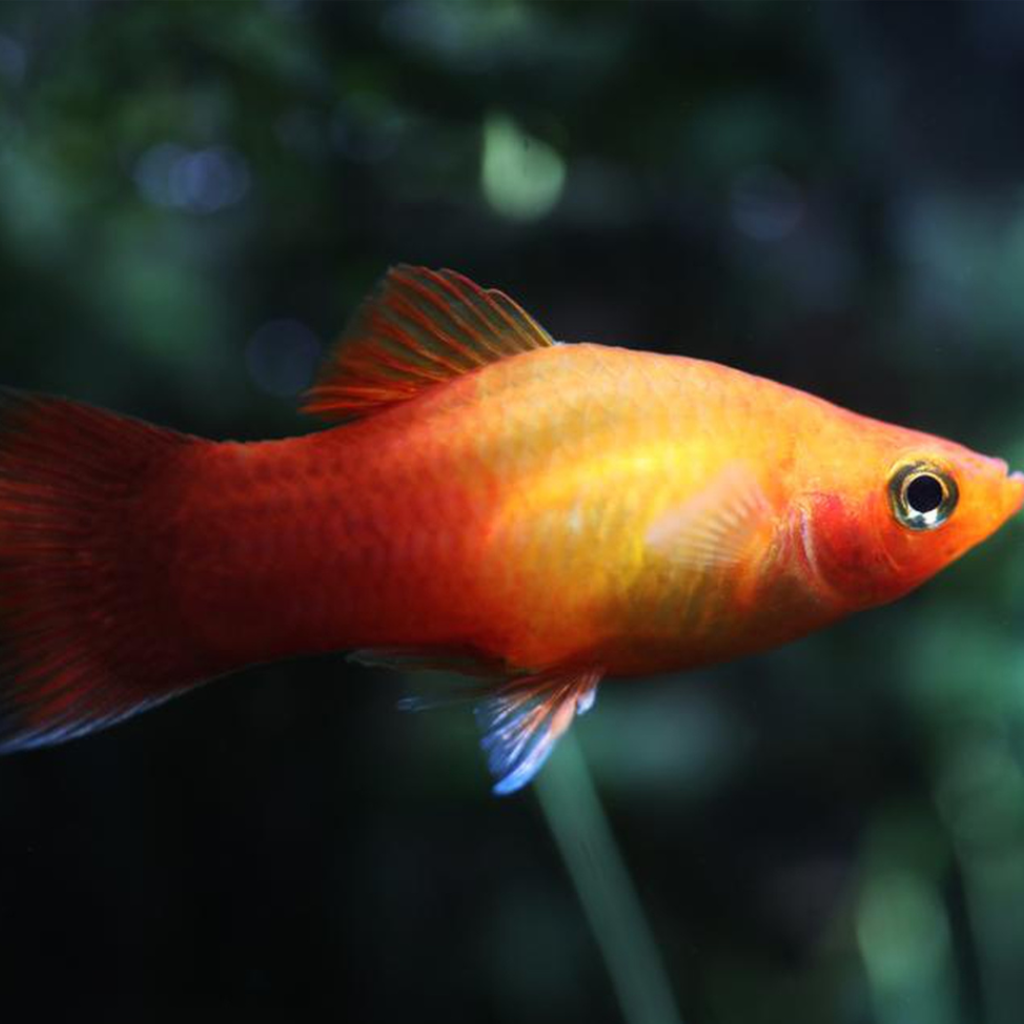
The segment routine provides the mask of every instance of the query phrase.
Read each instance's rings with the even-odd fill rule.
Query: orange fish
[[[362,663],[456,670],[478,678],[479,716],[497,793],[516,790],[534,775],[574,716],[590,708],[599,680],[691,668],[770,648],[908,592],[997,529],[1024,503],[1024,476],[952,442],[859,416],[800,391],[709,362],[597,345],[558,343],[512,300],[450,272],[399,266],[357,313],[305,407],[341,425],[303,437],[257,443],[213,443],[61,399],[5,391],[0,401],[0,750],[51,744],[95,730],[244,665],[313,652],[348,650]]]

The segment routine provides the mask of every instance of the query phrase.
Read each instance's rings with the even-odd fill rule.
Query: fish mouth
[[[1009,492],[1010,499],[1008,503],[1009,507],[1007,517],[1014,515],[1024,506],[1024,472],[1018,470],[1011,472],[1004,462],[1005,482],[1010,485]]]

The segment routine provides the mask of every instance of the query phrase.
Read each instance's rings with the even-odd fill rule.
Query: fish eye
[[[931,530],[943,524],[953,512],[958,500],[958,488],[952,476],[940,468],[926,462],[914,462],[898,467],[891,476],[889,484],[889,502],[894,516],[900,524],[912,530]]]

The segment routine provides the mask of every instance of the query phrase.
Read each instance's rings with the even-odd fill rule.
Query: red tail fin
[[[200,667],[190,664],[166,626],[167,586],[161,587],[160,540],[152,524],[165,472],[181,447],[201,441],[73,402],[0,389],[0,752],[59,742],[106,726],[170,697],[200,680]]]

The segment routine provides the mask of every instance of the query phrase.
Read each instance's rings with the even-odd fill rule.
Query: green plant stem
[[[558,750],[534,784],[542,811],[572,880],[605,963],[627,1024],[682,1024],[660,953],[595,789],[581,749],[570,733],[561,739]]]

